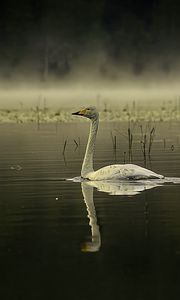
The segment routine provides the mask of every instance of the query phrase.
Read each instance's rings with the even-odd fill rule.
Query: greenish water
[[[85,183],[66,181],[61,179],[74,177],[79,175],[87,137],[88,123],[82,124],[42,125],[38,131],[35,125],[0,125],[0,260],[1,270],[0,293],[2,299],[102,299],[179,299],[180,261],[180,184],[157,185],[132,196],[132,191],[136,191],[132,185],[121,186],[121,195],[111,195],[107,186],[101,188],[102,192]],[[169,177],[180,177],[180,139],[178,123],[158,124],[151,154],[151,161],[147,155],[146,166],[156,172]],[[127,124],[115,123],[103,123],[100,128],[97,141],[95,160],[95,169],[115,162],[128,162],[128,155]],[[137,129],[134,139],[132,158],[134,163],[144,166],[145,162],[141,150],[139,129]],[[115,153],[112,146],[111,133],[117,136],[117,148]],[[68,143],[62,156],[63,149],[66,139]],[[131,196],[126,194],[130,187]],[[79,145],[77,148],[74,138]],[[114,188],[110,187],[113,194]]]

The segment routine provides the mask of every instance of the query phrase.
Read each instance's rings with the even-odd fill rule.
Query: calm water
[[[180,184],[168,184],[161,186],[146,184],[135,185],[131,184],[110,186],[104,185],[94,187],[85,183],[61,180],[65,178],[71,178],[79,175],[87,137],[88,123],[81,124],[42,125],[39,131],[35,125],[0,125],[0,262],[1,272],[0,291],[1,299],[34,299],[92,299],[179,299],[180,263]],[[158,124],[152,150],[151,161],[147,158],[146,166],[165,176],[180,177],[180,143],[179,124]],[[123,136],[127,129],[127,124],[102,124],[98,135],[95,159],[95,168],[116,162],[128,161],[127,138]],[[133,162],[145,166],[140,146],[138,131],[133,147]],[[117,149],[116,156],[112,148],[111,131],[117,135]],[[67,144],[64,157],[62,154],[63,146],[67,138]],[[74,140],[80,142],[80,146],[76,147]]]

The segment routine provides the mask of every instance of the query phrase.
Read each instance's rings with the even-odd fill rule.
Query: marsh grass
[[[78,141],[75,139],[73,139],[73,141],[75,145],[74,151],[76,151],[79,147],[80,146]]]
[[[137,125],[137,121],[134,121],[132,117],[131,118],[131,114],[129,111],[128,116],[128,125],[127,132],[128,148],[128,154],[129,162],[132,162],[133,158],[133,147],[134,137]],[[135,104],[133,101],[133,107],[135,111]]]
[[[79,145],[78,143],[75,139],[73,140],[76,146],[76,148],[80,146]]]
[[[134,102],[112,107],[106,100],[102,105],[98,104],[100,115],[100,119],[103,121],[122,121],[147,122],[150,120],[152,121],[163,122],[167,121],[171,123],[173,121],[180,121],[180,97],[178,99],[160,102],[158,105],[145,104],[133,101]],[[44,97],[43,99],[38,97],[36,104],[31,110],[21,101],[19,104],[17,109],[0,109],[0,122],[3,123],[13,122],[17,123],[23,123],[34,122],[38,124],[38,126],[42,123],[57,122],[57,120],[60,122],[83,122],[83,120],[78,119],[78,121],[71,115],[72,109],[68,108],[62,108],[50,109],[47,104],[47,99]]]
[[[67,145],[67,138],[64,142],[62,154],[64,157],[66,149]]]
[[[36,107],[36,116],[37,128],[39,131],[40,127],[40,109],[38,105]]]
[[[155,136],[156,129],[157,128],[150,123],[152,122],[147,122],[149,123],[144,126],[144,129],[142,124],[140,124],[140,128],[141,136],[140,142],[141,146],[141,150],[143,154],[143,158],[145,162],[148,154],[149,158],[151,155],[152,148]]]
[[[146,162],[146,149],[147,139],[147,135],[143,133],[142,134],[141,139],[140,144],[141,142],[141,149],[143,154],[144,162]]]
[[[154,139],[155,135],[155,127],[151,127],[153,128],[151,129],[149,135],[149,140],[148,153],[150,156],[151,152],[151,151]]]
[[[129,162],[133,161],[132,160],[132,155],[133,141],[133,135],[130,125],[128,128],[128,148],[129,158]]]
[[[114,136],[111,130],[111,138],[113,150],[114,156],[114,160],[116,163],[117,159],[117,137],[115,134]]]

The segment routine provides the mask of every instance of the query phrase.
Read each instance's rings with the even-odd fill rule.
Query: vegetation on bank
[[[101,121],[126,121],[130,122],[145,121],[156,121],[160,122],[167,121],[180,121],[180,103],[176,101],[174,103],[173,101],[165,102],[161,105],[157,106],[143,105],[137,104],[135,101],[131,103],[120,107],[120,105],[112,108],[105,103],[103,107],[99,108],[100,118]],[[29,109],[0,109],[0,123],[37,123],[39,127],[40,123],[49,123],[72,122],[76,122],[77,120],[74,116],[70,115],[73,110],[67,109],[59,109],[61,108],[55,110],[44,107],[42,108],[38,106]],[[78,121],[84,122],[86,120],[83,118],[79,118]]]

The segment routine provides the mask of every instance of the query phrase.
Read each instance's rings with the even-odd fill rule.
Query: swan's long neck
[[[86,178],[87,173],[94,171],[93,168],[93,158],[95,146],[95,142],[98,128],[99,119],[98,117],[95,119],[91,120],[90,131],[88,141],[84,158],[81,171],[81,176],[84,178]]]

